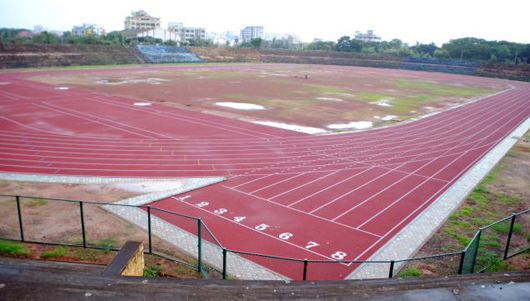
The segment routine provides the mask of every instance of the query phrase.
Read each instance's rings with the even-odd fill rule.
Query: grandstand
[[[202,62],[202,59],[197,56],[196,54],[184,47],[170,46],[139,45],[134,46],[134,50],[138,51],[149,63],[169,63],[192,62]]]

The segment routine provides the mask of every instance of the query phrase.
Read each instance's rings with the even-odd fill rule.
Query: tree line
[[[314,50],[348,52],[372,54],[383,54],[404,57],[430,57],[444,59],[474,60],[483,61],[491,61],[511,63],[530,63],[530,44],[524,44],[505,41],[489,41],[471,37],[465,38],[453,39],[439,47],[432,43],[428,44],[416,43],[412,47],[398,39],[394,39],[390,41],[364,41],[351,38],[347,36],[343,36],[337,42],[327,41],[318,41],[305,45],[304,50]]]
[[[471,37],[465,38],[453,39],[439,47],[433,43],[427,44],[417,43],[411,46],[397,38],[389,41],[364,41],[355,39],[348,36],[344,36],[335,41],[317,41],[305,44],[298,44],[289,39],[274,39],[270,41],[259,38],[246,43],[237,43],[236,47],[247,47],[273,49],[286,49],[309,50],[331,51],[387,55],[402,57],[421,57],[445,59],[488,61],[511,63],[530,63],[530,44],[524,44],[505,41],[490,41]],[[164,41],[150,37],[125,38],[121,31],[113,31],[104,36],[89,35],[81,36],[72,35],[71,32],[66,32],[61,36],[46,31],[29,36],[22,36],[18,34],[27,30],[21,29],[13,29],[1,28],[0,33],[0,43],[52,44],[90,44],[101,45],[124,44],[134,45],[139,43],[143,44],[178,45],[175,41]],[[184,46],[194,46],[211,47],[215,46],[211,40],[189,40],[180,43]]]

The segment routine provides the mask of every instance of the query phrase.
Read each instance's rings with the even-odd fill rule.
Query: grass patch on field
[[[29,250],[24,244],[17,242],[10,241],[4,240],[0,240],[0,254],[12,255],[19,256],[23,256],[25,257],[30,255],[30,251]]]
[[[61,257],[66,255],[67,253],[67,249],[63,247],[58,247],[51,250],[43,252],[40,255],[41,258],[46,258]]]
[[[28,207],[33,207],[45,205],[49,202],[48,201],[42,198],[36,198],[38,199],[33,199],[25,205]]]
[[[148,267],[145,267],[143,271],[143,276],[146,277],[159,277],[160,275],[160,270],[161,270],[159,266],[152,266]]]
[[[404,269],[399,273],[399,277],[403,278],[407,278],[418,277],[422,276],[423,274],[422,270],[413,267],[409,267]]]
[[[338,87],[310,84],[303,85],[309,88],[308,89],[308,90],[313,93],[344,93],[351,94],[352,92],[350,89]]]
[[[394,82],[394,85],[401,88],[405,88],[420,89],[428,92],[436,96],[448,96],[469,97],[473,97],[482,95],[493,94],[497,90],[489,89],[473,87],[465,87],[452,85],[448,85],[443,83],[427,81],[419,80],[399,79]]]

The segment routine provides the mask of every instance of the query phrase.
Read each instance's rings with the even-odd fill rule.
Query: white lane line
[[[205,209],[191,204],[186,201],[180,201],[173,197],[172,198],[180,202],[210,214],[211,215],[222,219],[230,222],[237,225],[248,229],[266,236],[280,242],[285,243],[291,246],[296,248],[313,254],[329,260],[335,261],[337,260],[327,256],[301,246],[300,246],[288,241],[267,233],[263,231],[259,231],[252,227],[244,224],[236,222],[231,219],[219,214],[216,214]],[[339,263],[344,265],[344,263]]]
[[[322,220],[331,223],[353,230],[359,231],[372,236],[380,237],[380,236],[374,233],[372,233],[368,231],[360,229],[357,229],[354,227],[340,223],[341,222],[332,221],[328,219],[302,211],[295,208],[289,207],[280,203],[275,202],[258,196],[248,194],[248,193],[235,189],[231,188],[227,186],[221,185],[223,187],[248,196],[253,197],[266,202],[291,210]]]
[[[441,192],[445,190],[448,186],[452,185],[452,181],[446,184],[435,193],[434,193],[424,202],[415,209],[408,215],[402,219],[393,227],[384,234],[374,243],[370,247],[366,249],[353,260],[358,260],[365,254],[384,239],[391,233],[408,219],[414,215],[418,211],[424,207],[427,204],[437,195]],[[469,164],[459,173],[453,177],[453,181],[456,180],[472,166],[484,156],[479,156],[473,161]],[[495,144],[490,147],[484,154],[486,154],[497,145]],[[501,141],[512,132],[510,132],[505,135],[503,139],[498,141]],[[523,123],[526,120],[523,120],[519,125]]]
[[[436,161],[436,158],[431,160],[419,167],[409,175],[392,184],[384,189],[364,200],[360,203],[343,212],[331,220],[336,220],[347,214],[362,205],[370,201],[385,191],[395,186],[409,178],[417,172],[426,166]],[[490,125],[482,128],[481,130],[470,136],[464,141],[470,140],[480,135],[484,132],[489,132],[489,128],[497,123],[490,123]],[[466,151],[456,158],[434,175],[439,174],[441,170],[443,170],[449,166],[457,160],[462,157],[470,151]],[[496,130],[490,134],[475,141],[475,145],[477,145],[498,131]],[[430,177],[405,194],[406,196],[432,178]],[[498,114],[495,114],[484,120],[487,123],[491,119],[495,119]],[[462,142],[451,148],[454,149],[459,147]],[[334,200],[324,206],[319,207],[318,209],[322,208],[334,202]],[[481,127],[481,124],[477,124],[476,127]],[[518,107],[514,110],[510,111],[511,112],[518,110]],[[314,210],[309,213],[313,213],[317,210]],[[446,153],[450,150],[447,150],[443,153]],[[375,215],[379,215],[379,213]],[[519,116],[520,114],[516,115]]]
[[[244,132],[251,132],[275,138],[279,136],[263,133],[258,133],[254,131],[244,129],[227,125],[226,124],[224,128],[218,125],[224,125],[220,124],[213,125],[205,123],[202,121],[189,120],[181,115],[159,111],[149,108],[139,109],[134,107],[130,107],[112,100],[104,100],[93,96],[92,100],[99,102],[124,108],[131,110],[136,110],[141,112],[150,114],[171,119],[179,120],[182,122],[186,122],[225,131],[233,132],[239,134],[248,136],[256,138],[269,139],[265,137],[251,134]],[[238,130],[233,130],[225,127],[232,127]]]
[[[252,195],[257,192],[271,187],[284,182],[294,179],[303,175],[308,174],[306,173],[299,173],[301,174],[296,174],[293,176],[280,181],[274,183],[263,187],[253,191],[249,192],[249,194],[253,194]]]
[[[355,228],[361,228],[367,223],[386,211],[395,204],[396,204],[406,197],[408,195],[413,192],[419,188],[431,179],[426,179],[420,184],[384,208],[361,224]],[[456,158],[452,161],[446,165],[433,175],[434,176],[441,173],[445,170],[455,162],[470,152],[467,151]],[[485,154],[492,148],[505,138],[500,138],[494,142],[494,144],[489,147],[488,151],[484,152],[482,155],[477,158],[481,158]],[[489,137],[497,133],[498,129],[487,136]],[[522,114],[522,113],[507,121],[510,122],[518,116]],[[444,187],[456,179],[454,178],[449,182],[442,187]],[[356,208],[351,208],[348,212],[353,210]],[[476,142],[477,145],[482,142]],[[345,211],[341,216],[347,213]],[[507,124],[506,122],[503,126]],[[482,146],[481,148],[486,147]],[[472,161],[475,162],[476,160]],[[436,192],[439,193],[440,191]],[[466,165],[469,166],[471,165]]]
[[[140,128],[117,121],[102,117],[91,114],[85,112],[81,112],[71,109],[55,105],[48,102],[41,102],[44,104],[55,108],[59,112],[65,111],[71,113],[69,114],[78,118],[77,114],[86,118],[88,115],[88,120],[102,120],[108,122],[112,124],[117,124],[126,127],[131,128],[135,130],[140,131],[170,139],[179,140],[179,139],[169,136],[158,133],[148,130]],[[161,137],[153,137],[145,136],[155,140]],[[106,123],[101,122],[102,125]],[[48,107],[48,109],[52,109],[50,108]],[[42,106],[45,107],[47,106]]]
[[[342,198],[358,190],[375,181],[400,168],[409,163],[408,161],[407,161],[392,169],[370,181],[322,205],[315,209],[310,212],[312,214],[321,209],[332,204]],[[376,194],[365,200],[364,201],[343,213],[333,219],[334,221],[336,220],[348,212],[354,209],[394,186],[413,175],[418,171],[424,167],[438,159],[438,156],[429,161],[418,168],[416,170],[400,180],[380,191]],[[504,115],[506,111],[511,110],[511,112],[518,110],[518,105],[513,105],[502,111],[496,114],[491,116],[482,122],[472,127],[473,128],[482,126],[482,123],[487,122],[491,119],[493,119],[498,115]],[[450,149],[454,149],[459,147],[462,142],[467,141],[476,136],[480,133],[484,131],[484,129],[467,138],[455,146]],[[420,154],[415,157],[418,158],[424,154]],[[486,138],[482,138],[478,141],[482,141]],[[436,145],[430,148],[435,149]],[[469,130],[469,128],[464,131],[464,132]],[[443,153],[449,152],[448,150]],[[514,110],[513,107],[517,107]]]

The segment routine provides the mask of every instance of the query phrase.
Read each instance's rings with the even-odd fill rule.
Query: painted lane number
[[[269,225],[265,224],[261,224],[257,226],[256,225],[255,229],[261,231],[265,230],[269,227],[270,227]]]
[[[214,210],[214,213],[218,214],[222,214],[227,212],[227,209],[223,208],[219,208],[221,209]]]
[[[340,251],[338,251],[336,252],[330,256],[335,259],[340,260],[344,259],[344,258],[347,254],[347,253]]]
[[[304,248],[308,249],[318,246],[319,246],[319,244],[313,241],[310,241],[306,244],[308,245]]]
[[[292,233],[283,233],[279,235],[279,238],[285,240],[289,240],[293,235]]]
[[[238,223],[239,223],[245,219],[247,218],[244,216],[240,216],[238,217],[234,217],[234,221]]]
[[[202,202],[197,204],[195,205],[202,208],[203,207],[205,207],[209,205],[209,202]]]

